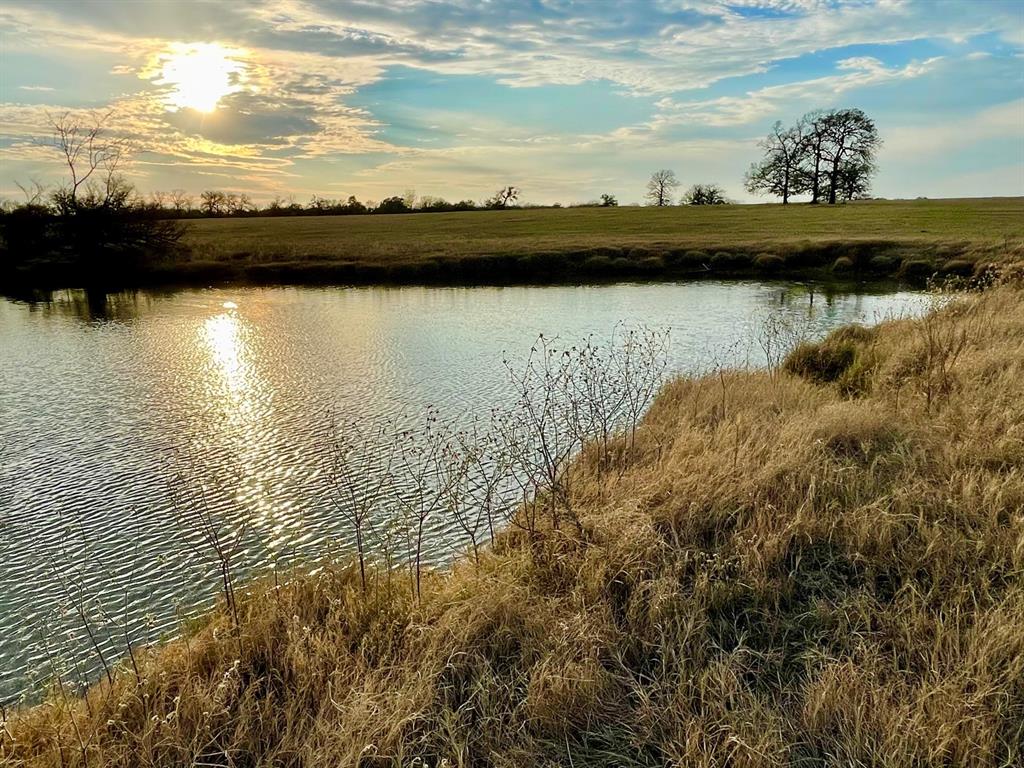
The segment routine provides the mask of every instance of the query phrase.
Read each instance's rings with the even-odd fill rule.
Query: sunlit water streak
[[[218,591],[211,564],[189,547],[199,536],[175,516],[167,486],[175,463],[186,463],[188,483],[206,488],[211,506],[245,533],[245,574],[352,550],[346,526],[326,499],[321,454],[332,408],[351,418],[394,418],[435,406],[443,417],[467,419],[512,401],[502,359],[522,362],[539,333],[571,340],[608,337],[618,321],[671,329],[670,368],[677,371],[696,371],[712,362],[761,363],[753,332],[763,317],[777,316],[817,337],[839,324],[921,312],[928,300],[918,293],[830,294],[787,283],[700,283],[585,287],[300,289],[292,288],[140,292],[100,297],[65,291],[47,302],[0,301],[0,685],[0,700],[9,699],[51,673],[46,650],[61,650],[94,675],[99,668],[66,604],[67,590],[129,623],[135,640],[153,640],[176,629],[180,617],[207,603]],[[429,561],[442,562],[465,544],[454,526],[436,517],[430,530]],[[103,648],[114,659],[124,651],[123,638],[103,636]]]

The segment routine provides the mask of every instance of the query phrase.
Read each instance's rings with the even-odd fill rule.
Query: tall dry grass
[[[142,654],[80,698],[56,688],[43,705],[7,714],[0,736],[3,759],[16,766],[663,766],[1012,766],[1024,763],[1024,291],[1018,281],[959,298],[923,319],[889,322],[871,331],[843,332],[791,356],[781,372],[734,372],[666,384],[636,433],[633,452],[584,451],[560,487],[578,525],[511,527],[490,546],[446,572],[424,572],[419,600],[409,582],[369,570],[364,591],[358,564],[238,591],[239,629],[223,610],[186,638]]]

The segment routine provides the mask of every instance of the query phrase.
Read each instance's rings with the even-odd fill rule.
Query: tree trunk
[[[815,150],[815,160],[812,184],[812,198],[811,202],[815,203],[819,202],[820,190],[820,144]]]

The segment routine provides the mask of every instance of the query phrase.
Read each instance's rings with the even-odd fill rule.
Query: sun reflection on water
[[[211,359],[217,371],[221,374],[223,383],[231,393],[243,394],[249,387],[249,368],[248,361],[243,354],[244,342],[242,338],[239,317],[230,310],[209,318],[203,325],[203,337],[211,355]]]
[[[207,450],[216,456],[210,464],[231,467],[226,474],[225,493],[230,495],[230,505],[243,518],[236,523],[262,540],[261,546],[272,552],[285,548],[297,538],[302,524],[302,515],[295,502],[284,499],[276,492],[288,479],[290,463],[279,454],[288,447],[281,442],[273,407],[274,395],[272,383],[260,375],[259,340],[240,314],[234,302],[224,301],[225,310],[206,319],[200,328],[200,339],[208,355],[208,372],[203,390],[211,429]]]

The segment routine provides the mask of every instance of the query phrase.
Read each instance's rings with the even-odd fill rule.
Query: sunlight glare
[[[189,108],[201,112],[213,112],[223,97],[240,89],[244,68],[238,57],[242,51],[227,48],[216,43],[196,43],[192,44],[176,44],[163,56],[158,83],[173,87],[167,101],[177,109]]]

